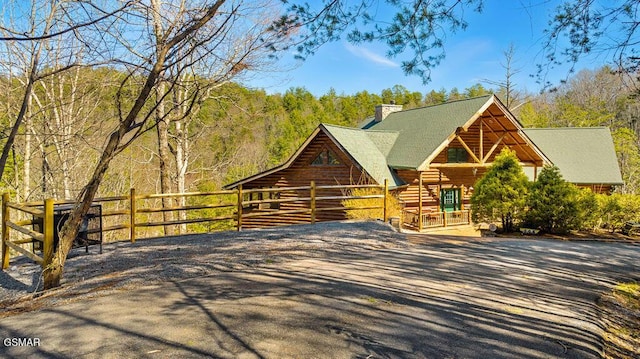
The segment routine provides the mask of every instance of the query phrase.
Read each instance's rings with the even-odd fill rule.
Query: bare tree
[[[49,288],[59,285],[67,255],[77,234],[83,217],[87,212],[113,159],[139,136],[154,126],[148,122],[157,114],[158,104],[165,100],[178,84],[168,78],[168,69],[173,69],[177,79],[195,63],[209,59],[209,64],[213,64],[217,77],[209,76],[209,86],[225,82],[247,69],[247,61],[252,58],[252,54],[260,50],[273,50],[274,40],[285,39],[286,35],[270,29],[265,35],[241,46],[229,39],[233,36],[247,35],[242,28],[251,23],[246,15],[250,11],[264,11],[264,7],[252,2],[234,2],[230,3],[220,0],[209,3],[204,7],[189,7],[186,2],[153,2],[149,4],[138,3],[119,18],[128,20],[122,26],[129,31],[139,31],[148,42],[132,43],[129,37],[121,37],[116,31],[104,32],[99,23],[95,27],[106,44],[116,40],[119,47],[114,52],[128,51],[128,58],[120,56],[129,73],[118,96],[120,120],[116,129],[110,134],[90,179],[78,196],[77,203],[61,231],[61,237],[52,262],[44,271],[44,287]],[[124,89],[127,83],[140,74],[144,75],[144,82],[135,95],[135,100],[130,107],[125,108]],[[195,90],[184,103],[193,104],[201,93]],[[174,116],[173,107],[164,111],[163,116]],[[229,57],[231,49],[237,56]],[[154,96],[153,106],[147,105]],[[109,34],[113,38],[107,39],[104,34]],[[263,24],[265,18],[258,18]],[[161,31],[157,25],[161,21]]]
[[[180,59],[165,71],[162,82],[157,86],[155,119],[157,136],[161,191],[165,193],[175,190],[183,193],[186,189],[186,175],[191,157],[189,125],[196,116],[202,102],[207,99],[212,89],[219,87],[232,80],[238,80],[250,73],[254,73],[270,69],[274,66],[271,56],[274,46],[281,46],[289,41],[289,37],[281,36],[273,30],[272,25],[276,18],[273,14],[278,14],[276,3],[267,1],[238,2],[233,9],[234,17],[226,22],[225,27],[217,30],[218,36],[204,47],[212,52],[200,51],[189,54],[177,53]],[[163,36],[164,29],[176,26],[169,21],[181,17],[180,13],[187,10],[182,6],[173,7],[159,1],[152,1],[153,6],[164,9],[162,18],[157,11],[153,17],[154,31],[156,38]],[[175,204],[168,198],[163,198],[163,207],[170,207]],[[173,218],[170,211],[164,211],[164,220],[170,222]],[[173,226],[167,225],[164,232],[171,235],[175,232]],[[185,198],[178,198],[176,204],[185,206]],[[184,219],[185,213],[180,211],[180,218]],[[185,230],[185,226],[180,226],[181,230]],[[171,92],[165,91],[170,86]]]
[[[518,85],[514,82],[514,78],[521,70],[515,66],[515,58],[516,48],[512,42],[507,49],[503,52],[504,62],[500,63],[505,71],[505,75],[503,79],[498,81],[486,79],[481,81],[493,86],[498,86],[500,94],[502,95],[505,105],[511,110],[512,110],[523,104],[520,93],[516,89]]]
[[[51,68],[48,47],[51,40],[77,36],[76,32],[85,27],[96,24],[113,16],[129,6],[130,2],[125,3],[122,7],[114,9],[110,12],[103,11],[91,3],[48,1],[42,1],[33,1],[27,6],[21,2],[6,2],[2,8],[2,14],[5,19],[9,19],[10,27],[0,25],[0,51],[5,57],[4,66],[11,71],[18,69],[24,73],[24,90],[20,108],[3,148],[0,158],[0,179],[2,179],[9,154],[22,123],[29,110],[29,106],[35,83],[44,78],[67,70],[80,64],[73,50],[67,48],[67,56],[64,65]],[[95,17],[85,18],[81,15],[87,11],[87,6],[96,12]],[[77,21],[76,16],[83,19],[87,21]]]

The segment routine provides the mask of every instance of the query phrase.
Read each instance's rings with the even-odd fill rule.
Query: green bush
[[[501,221],[503,230],[510,233],[513,229],[514,223],[522,218],[525,208],[525,202],[529,186],[529,182],[520,165],[515,152],[505,148],[495,159],[494,164],[490,167],[485,175],[476,182],[471,199],[472,219],[475,223]]]
[[[580,190],[574,185],[565,181],[556,166],[545,166],[541,171],[536,181],[532,184],[531,189],[526,201],[527,205],[527,210],[525,216],[525,221],[528,226],[532,226],[548,233],[565,233],[570,230],[578,228],[580,223],[580,203],[579,198]]]
[[[580,189],[577,198],[578,203],[577,224],[576,229],[583,230],[592,230],[600,227],[602,223],[602,219],[601,218],[602,214],[599,203],[598,195],[593,192],[589,187],[585,189]]]
[[[615,193],[609,196],[607,195],[598,195],[599,213],[600,211],[602,223],[601,222],[601,227],[606,228],[613,232],[622,228],[627,221],[640,221],[640,196],[632,194],[623,194]]]

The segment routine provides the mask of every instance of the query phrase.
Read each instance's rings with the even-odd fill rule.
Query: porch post
[[[423,185],[422,176],[422,172],[418,172],[419,174],[419,179],[418,183],[419,185],[418,202],[419,200],[418,207],[418,230],[421,230],[423,226],[422,219],[422,207],[423,197],[422,193]]]
[[[481,162],[481,163],[485,163],[484,159],[483,140],[483,121],[484,120],[480,119],[479,134],[479,151]]]

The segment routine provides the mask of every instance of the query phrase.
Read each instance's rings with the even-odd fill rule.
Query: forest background
[[[394,102],[408,109],[495,93],[507,104],[525,127],[566,127],[605,126],[611,129],[625,185],[616,190],[622,193],[637,193],[640,189],[640,124],[640,102],[634,89],[608,66],[596,70],[583,70],[554,90],[540,94],[523,93],[512,87],[477,84],[464,90],[442,89],[426,92],[412,91],[401,85],[395,85],[376,94],[363,90],[354,94],[339,94],[332,90],[318,97],[301,87],[292,88],[283,93],[268,94],[264,90],[247,88],[238,83],[230,82],[211,90],[187,115],[167,121],[167,142],[159,141],[159,131],[150,130],[116,157],[100,187],[99,196],[123,195],[133,187],[140,193],[203,191],[217,190],[225,184],[275,166],[289,158],[320,122],[354,127],[373,115],[375,105]],[[77,68],[50,77],[35,84],[31,106],[12,148],[1,187],[19,201],[39,200],[44,198],[73,199],[89,179],[91,168],[100,154],[104,139],[118,121],[114,102],[124,74],[109,68]],[[19,79],[2,76],[0,80],[0,102],[4,107],[0,119],[4,139],[10,129],[21,102],[20,90],[24,84]],[[160,182],[164,174],[170,184],[163,189]],[[163,167],[161,152],[166,154]]]

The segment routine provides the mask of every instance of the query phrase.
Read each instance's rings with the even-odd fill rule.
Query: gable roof
[[[602,184],[621,185],[623,182],[615,151],[611,134],[609,129],[605,127],[596,127],[578,128],[531,128],[523,129],[526,133],[558,168],[566,181],[577,184]]]
[[[397,142],[398,133],[391,131],[365,131],[355,128],[350,128],[332,125],[321,124],[321,126],[338,146],[342,148],[344,152],[351,156],[353,160],[379,184],[383,183],[387,178],[389,187],[394,188],[405,184],[403,181],[393,173],[387,164],[387,156],[394,143]]]
[[[398,133],[398,137],[387,157],[388,165],[394,168],[407,168],[418,169],[428,157],[433,154],[436,150],[458,127],[462,127],[472,118],[480,114],[493,95],[470,99],[448,102],[443,104],[391,113],[381,122],[367,125],[367,131],[374,130],[394,131]]]
[[[278,166],[223,186],[227,190],[287,168],[298,158],[313,139],[321,132],[325,133],[332,141],[364,171],[380,185],[387,179],[389,188],[395,188],[406,184],[387,166],[386,157],[397,138],[397,133],[386,131],[365,131],[355,128],[350,128],[334,125],[320,124],[314,131],[286,162]]]

